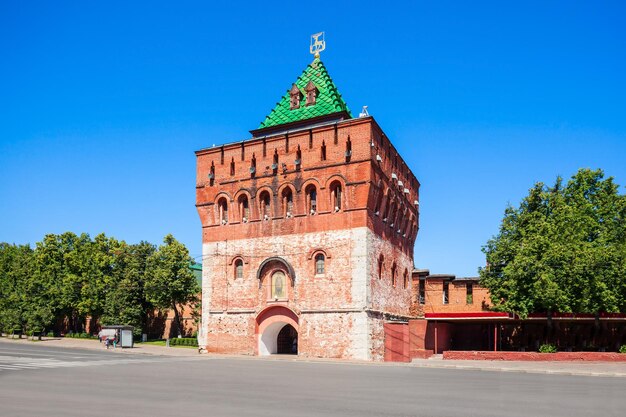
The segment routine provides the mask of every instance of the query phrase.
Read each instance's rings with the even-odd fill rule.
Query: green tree
[[[120,243],[114,238],[108,237],[103,232],[94,238],[86,248],[87,257],[81,281],[82,282],[79,300],[77,308],[82,317],[90,316],[94,320],[100,317],[104,314],[106,298],[108,293],[114,289],[113,280],[112,276],[116,267],[116,256]]]
[[[121,324],[134,326],[136,334],[140,335],[147,325],[147,315],[153,308],[151,303],[146,299],[145,290],[145,281],[148,259],[156,250],[155,246],[147,242],[142,242],[135,245],[128,245],[123,241],[115,251],[115,267],[108,282],[110,289],[106,294],[106,301],[102,318],[103,324]]]
[[[164,238],[164,244],[160,246],[156,252],[149,257],[145,287],[147,298],[156,307],[163,310],[173,309],[177,334],[182,335],[179,306],[189,303],[196,303],[199,290],[198,286],[190,267],[193,260],[190,256],[188,249],[170,234]]]
[[[61,235],[47,234],[41,242],[37,242],[34,253],[34,271],[31,279],[28,283],[29,303],[29,309],[32,309],[31,321],[38,320],[51,316],[50,322],[65,315],[71,318],[71,312],[67,314],[71,309],[71,296],[67,288],[73,285],[66,277],[66,265],[65,256],[69,251],[69,247],[77,237],[71,233]]]
[[[71,329],[75,332],[82,331],[86,315],[94,315],[94,306],[99,300],[98,294],[91,291],[93,285],[92,281],[99,278],[96,262],[97,257],[95,252],[96,246],[87,233],[78,236],[70,231],[59,235],[50,234],[45,236],[42,242],[38,243],[35,251],[36,271],[34,278],[38,286],[45,289],[44,293],[48,298],[48,306],[58,319],[67,318]]]
[[[27,310],[28,306],[26,296],[26,291],[28,284],[32,279],[33,269],[33,250],[28,245],[14,245],[6,243],[0,243],[0,328],[8,332],[14,329],[19,329],[24,330],[27,325],[28,315]]]
[[[487,242],[483,249],[488,265],[480,270],[481,283],[489,289],[496,310],[516,312],[524,317],[531,312],[583,312],[590,313],[626,311],[626,195],[619,195],[619,188],[611,177],[604,179],[604,173],[600,170],[580,169],[564,187],[560,177],[552,188],[537,182],[518,208],[507,207],[498,234]]]
[[[82,295],[86,282],[89,278],[93,256],[91,239],[88,234],[84,233],[79,236],[71,232],[67,232],[57,236],[57,248],[61,251],[62,257],[59,276],[60,280],[61,311],[69,320],[71,327],[74,332],[82,331],[85,315],[81,309]]]

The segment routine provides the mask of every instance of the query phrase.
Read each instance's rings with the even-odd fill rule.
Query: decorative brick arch
[[[271,257],[264,260],[260,265],[257,271],[257,278],[259,281],[259,287],[266,272],[271,271],[278,266],[283,269],[287,272],[287,277],[291,279],[292,286],[294,286],[296,277],[295,271],[289,262],[280,257]]]
[[[249,203],[253,198],[257,197],[255,195],[251,193],[249,189],[245,188],[240,188],[235,194],[233,198],[233,201],[237,202],[240,196],[244,195],[248,197]]]
[[[324,188],[328,188],[334,181],[338,181],[340,182],[342,187],[345,189],[345,185],[347,182],[346,178],[343,175],[339,174],[333,174],[325,181]]]
[[[384,190],[382,180],[379,180],[376,186],[371,185],[371,201],[373,202],[373,206],[371,206],[372,210],[376,216],[380,215],[382,207],[383,201],[384,195],[385,197]]]
[[[227,214],[233,207],[231,196],[227,193],[221,192],[216,195],[213,207],[215,223],[218,224],[225,224],[231,219],[227,219],[228,215]],[[223,201],[224,205],[221,205]]]
[[[279,196],[281,196],[284,189],[286,188],[290,188],[294,196],[296,195],[298,191],[297,192],[296,188],[293,183],[289,182],[284,182],[286,183],[283,183],[279,186],[276,194]]]
[[[316,248],[314,249],[308,253],[307,259],[310,260],[311,260],[319,253],[323,254],[325,257],[326,258],[331,258],[331,254],[327,250],[320,248]]]
[[[242,260],[244,264],[248,264],[250,262],[241,254],[236,254],[229,259],[228,264],[228,265],[232,265],[237,259],[241,259]]]
[[[277,344],[277,338],[280,331],[285,325],[291,325],[299,334],[299,317],[294,311],[287,307],[283,306],[270,306],[260,312],[257,316],[255,323],[255,332],[257,340],[256,354],[262,356],[276,353]]]
[[[229,205],[231,204],[233,200],[230,194],[224,191],[220,191],[222,192],[217,193],[214,199],[213,204],[217,205],[218,201],[222,198],[226,198],[227,201]]]
[[[302,192],[305,191],[307,186],[311,184],[313,184],[316,188],[318,192],[322,189],[323,189],[323,186],[321,182],[316,178],[312,177],[313,178],[309,178],[302,183],[298,192]]]
[[[390,187],[387,187],[384,193],[383,202],[383,204],[381,208],[381,216],[382,218],[386,218],[391,214],[390,211],[390,207],[393,202],[394,202],[395,198],[394,194]]]
[[[300,204],[296,204],[298,194],[295,185],[289,182],[286,182],[279,186],[277,192],[277,197],[278,205],[277,209],[280,209],[279,216],[286,216],[288,211],[285,205],[284,196],[286,190],[289,190],[291,193],[291,209],[290,213],[292,217],[295,210],[296,212],[299,205]]]
[[[262,192],[267,191],[272,199],[275,195],[277,195],[275,188],[275,187],[268,185],[264,185],[256,189],[255,199],[256,198],[257,200],[260,196]]]
[[[254,206],[254,195],[250,193],[249,189],[243,188],[236,192],[234,196],[233,205],[237,212],[238,220],[243,222],[249,221],[255,211],[252,209]],[[245,216],[245,211],[243,207],[243,203],[244,199],[246,201],[247,205],[248,216]],[[247,217],[245,221],[244,221],[244,217]]]
[[[338,211],[346,208],[346,191],[345,182],[341,175],[333,175],[327,182],[325,187],[327,191],[326,193],[328,200],[328,206],[330,210]],[[336,191],[339,195],[335,195]]]

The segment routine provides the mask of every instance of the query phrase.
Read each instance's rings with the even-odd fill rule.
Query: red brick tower
[[[296,353],[302,356],[382,360],[384,356],[384,321],[409,318],[413,248],[418,229],[419,183],[373,118],[368,116],[353,118],[321,61],[317,57],[302,73],[250,139],[197,151],[197,207],[202,223],[203,252],[202,319],[199,332],[199,345],[209,352],[251,354]]]

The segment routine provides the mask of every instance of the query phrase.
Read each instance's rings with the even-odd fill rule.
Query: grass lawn
[[[161,346],[166,346],[166,341],[164,340],[152,340],[154,341],[140,342],[136,342],[136,344],[152,345]],[[192,346],[175,345],[169,347],[176,348],[184,348],[197,349],[197,347],[196,346]]]
[[[140,342],[134,342],[137,344],[151,345],[164,346],[166,345],[166,341],[164,340],[152,340],[154,341]]]

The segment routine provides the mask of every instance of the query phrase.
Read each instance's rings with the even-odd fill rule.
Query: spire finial
[[[313,54],[316,60],[320,58],[320,52],[324,51],[325,47],[324,32],[321,32],[311,35],[310,53]]]

